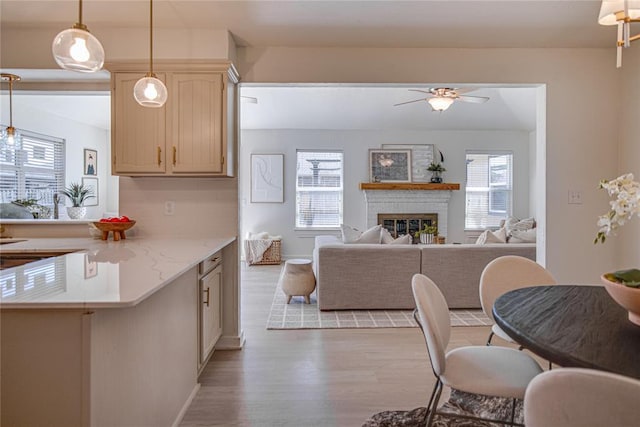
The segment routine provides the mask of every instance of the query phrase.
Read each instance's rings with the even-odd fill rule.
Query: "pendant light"
[[[144,77],[137,81],[134,87],[134,97],[141,106],[155,108],[161,107],[166,103],[168,95],[167,89],[163,82],[157,78],[156,74],[153,71],[153,0],[150,0],[150,60],[149,71]]]
[[[55,60],[60,67],[66,70],[89,73],[98,71],[103,68],[104,60],[104,50],[101,44],[96,37],[89,33],[87,26],[82,23],[82,0],[79,0],[79,21],[71,28],[60,32],[54,39],[52,46],[52,52]]]
[[[18,81],[21,79],[19,76],[13,74],[3,73],[0,76],[2,81],[7,81],[9,84],[9,126],[0,133],[0,144],[4,147],[10,146],[15,148],[21,146],[21,136],[13,126],[12,119],[12,90],[13,82]]]

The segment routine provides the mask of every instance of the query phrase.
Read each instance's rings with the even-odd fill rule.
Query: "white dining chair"
[[[640,423],[640,407],[637,402],[640,395],[640,381],[627,377],[602,371],[578,368],[558,368],[540,375],[533,379],[526,390],[524,402],[524,418],[526,427],[600,427],[604,426],[627,427],[637,427]]]
[[[524,257],[512,255],[495,258],[485,267],[481,275],[479,289],[481,305],[484,313],[494,322],[486,344],[491,346],[491,341],[494,335],[510,343],[515,343],[495,322],[492,310],[495,300],[501,295],[511,290],[532,286],[553,285],[557,283],[554,277],[543,267],[534,261]]]
[[[517,425],[514,421],[516,399],[523,399],[525,390],[530,380],[543,371],[534,359],[527,354],[511,348],[492,346],[469,346],[458,348],[445,352],[450,339],[450,318],[447,303],[442,293],[434,282],[425,275],[415,274],[412,278],[412,288],[416,306],[414,316],[424,335],[433,372],[437,380],[427,406],[428,412],[427,426],[431,426],[436,412],[441,416],[456,417],[460,415],[437,412],[438,404],[444,386],[470,393],[513,399],[513,403],[511,420],[495,420],[464,416],[466,418]]]

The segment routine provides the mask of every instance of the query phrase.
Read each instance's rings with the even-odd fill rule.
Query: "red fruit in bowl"
[[[109,222],[109,218],[101,218],[99,221],[99,222],[104,223]]]
[[[119,218],[121,222],[129,222],[131,221],[127,216],[123,215],[124,216],[120,216]]]

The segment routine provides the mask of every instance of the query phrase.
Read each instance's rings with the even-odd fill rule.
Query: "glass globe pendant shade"
[[[0,131],[0,143],[3,148],[12,148],[16,149],[21,147],[22,135],[12,126],[10,126]]]
[[[442,112],[448,109],[454,101],[454,99],[446,97],[433,97],[428,100],[428,102],[431,106],[434,111]]]
[[[68,70],[87,73],[99,71],[103,67],[105,54],[103,47],[96,37],[89,33],[85,26],[77,23],[73,28],[68,29],[61,32],[56,36],[52,44],[52,50],[54,58],[58,65],[62,68]]]
[[[155,74],[149,73],[144,77],[137,81],[134,87],[134,97],[139,104],[145,107],[160,108],[166,103],[168,96],[168,92],[166,87],[162,81],[157,78]]]

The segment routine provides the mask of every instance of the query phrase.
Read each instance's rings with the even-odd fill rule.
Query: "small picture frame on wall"
[[[284,203],[284,188],[283,184],[284,176],[284,154],[251,154],[251,203]]]
[[[97,176],[97,150],[89,149],[84,149],[84,175],[88,175]]]
[[[83,206],[98,206],[99,202],[98,183],[98,178],[82,177],[82,185],[87,188],[91,189],[91,193],[94,197],[88,199],[84,202]]]
[[[411,182],[411,150],[399,150],[369,149],[369,156],[370,182]]]

